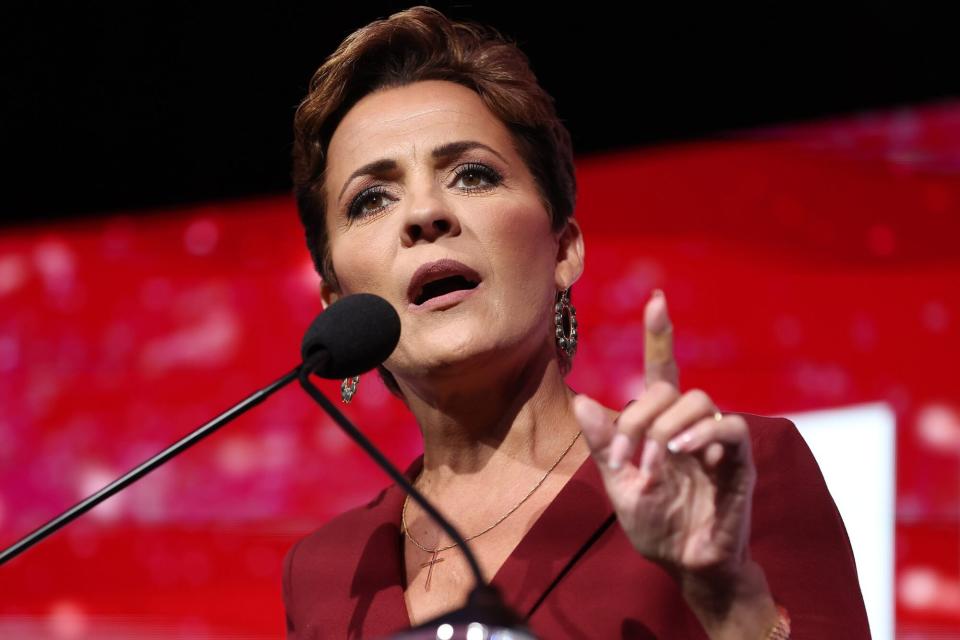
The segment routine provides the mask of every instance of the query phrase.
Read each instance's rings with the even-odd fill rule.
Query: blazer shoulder
[[[755,501],[765,498],[771,493],[783,492],[777,496],[782,502],[788,495],[796,508],[826,510],[840,517],[819,465],[811,449],[793,421],[785,417],[763,415],[734,411],[746,420],[750,432],[753,458],[757,474]]]
[[[763,415],[741,411],[726,411],[725,415],[735,414],[744,418],[748,426],[755,455],[765,455],[776,454],[778,449],[799,447],[809,453],[806,443],[796,426],[790,419],[784,417]]]
[[[869,638],[870,634],[852,547],[845,526],[816,459],[796,425],[788,418],[741,413],[749,425],[757,476],[753,496],[750,545],[751,555],[764,569],[774,598],[789,610],[796,637],[824,637]]]
[[[402,494],[394,485],[381,490],[373,500],[339,514],[322,526],[299,539],[288,551],[283,566],[283,593],[287,616],[288,638],[305,637],[356,637],[372,635],[379,636],[409,622],[403,614],[402,599],[402,538],[399,532]]]
[[[331,593],[338,592],[332,586],[337,579],[344,580],[349,573],[350,564],[362,550],[358,546],[368,530],[375,527],[382,517],[376,510],[388,496],[390,487],[385,487],[371,500],[339,514],[316,529],[296,539],[286,552],[283,559],[281,578],[282,596],[286,612],[287,638],[295,638],[297,622],[310,619],[310,612],[305,609],[305,602],[313,600],[319,587],[329,583]]]
[[[287,552],[284,564],[286,569],[295,564],[297,557],[331,552],[335,548],[341,546],[343,542],[355,538],[357,531],[366,523],[370,521],[374,511],[382,504],[392,487],[388,486],[381,489],[375,497],[367,502],[347,510],[335,516],[315,530],[305,534],[295,541]]]

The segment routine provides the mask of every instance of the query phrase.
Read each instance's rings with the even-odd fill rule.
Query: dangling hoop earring
[[[360,379],[359,375],[354,377],[342,379],[341,388],[341,396],[343,404],[349,404],[355,393]]]
[[[555,306],[555,318],[556,338],[558,346],[568,357],[572,358],[576,351],[578,338],[577,331],[576,311],[570,301],[570,287],[557,293],[557,300]],[[563,319],[566,314],[566,321]]]

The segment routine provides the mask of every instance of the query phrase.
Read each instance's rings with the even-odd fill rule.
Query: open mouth
[[[424,284],[419,294],[415,297],[413,301],[415,305],[420,305],[429,300],[457,290],[465,290],[472,289],[478,286],[479,282],[468,279],[462,275],[453,275],[433,281]]]

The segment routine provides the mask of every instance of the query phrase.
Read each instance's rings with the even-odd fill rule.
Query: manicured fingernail
[[[628,436],[623,433],[618,432],[614,437],[610,445],[608,456],[608,467],[612,470],[619,470],[622,466],[630,446],[630,441]]]
[[[667,447],[672,453],[677,453],[683,450],[688,443],[692,440],[692,435],[688,432],[684,432],[675,437],[668,442]]]
[[[655,440],[651,438],[646,438],[641,456],[640,465],[640,473],[649,477],[652,473],[652,466],[660,444]]]
[[[670,316],[665,297],[662,292],[652,297],[650,302],[645,309],[644,321],[647,328],[647,335],[651,338],[666,338],[667,334],[671,331],[671,325]]]

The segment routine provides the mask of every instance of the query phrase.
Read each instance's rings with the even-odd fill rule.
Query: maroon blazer
[[[509,606],[528,618],[530,629],[541,638],[707,638],[706,634],[667,573],[633,549],[614,516],[595,462],[588,457],[505,561],[493,579]],[[793,423],[787,419],[737,412],[748,421],[757,473],[752,512],[750,554],[764,570],[774,599],[787,608],[792,619],[792,639],[868,639],[870,635],[852,550],[845,528],[813,455]],[[403,492],[392,484],[369,503],[340,515],[299,541],[285,555],[282,586],[288,639],[382,637],[410,626],[403,593],[405,581],[400,522]],[[418,473],[423,458],[418,458],[406,472],[412,480]]]

